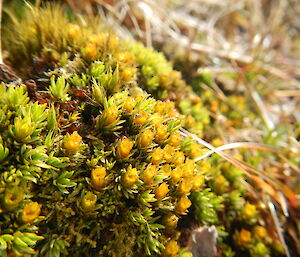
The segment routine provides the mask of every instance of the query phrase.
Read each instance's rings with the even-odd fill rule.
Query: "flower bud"
[[[236,243],[241,246],[245,246],[247,244],[251,241],[251,232],[245,229],[242,229],[239,233],[237,237],[236,238]]]
[[[152,152],[151,157],[152,161],[151,159],[152,164],[155,164],[156,165],[163,161],[164,153],[164,152],[161,148],[157,148]]]
[[[145,148],[149,146],[151,144],[154,137],[154,133],[149,129],[147,129],[143,131],[138,137],[138,144],[141,148]]]
[[[154,176],[155,177],[157,173],[157,171],[156,166],[150,164],[142,173],[141,175],[141,179],[143,180],[146,185],[148,185],[152,184]]]
[[[139,177],[138,173],[139,173],[137,169],[135,168],[130,168],[124,175],[123,173],[122,180],[122,185],[126,188],[132,188],[134,184],[135,184]]]
[[[175,209],[176,209],[177,212],[181,214],[184,214],[186,211],[191,205],[192,204],[188,197],[185,195],[181,197],[178,202]]]
[[[167,127],[165,125],[159,124],[156,127],[156,131],[155,138],[158,143],[161,143],[167,136]]]
[[[107,127],[115,123],[116,122],[119,115],[119,111],[116,105],[113,105],[105,109],[104,110],[100,118],[104,127]]]
[[[183,167],[183,172],[184,170],[183,176],[188,178],[189,177],[193,176],[195,168],[195,163],[194,161],[190,159],[186,159],[186,160]]]
[[[175,152],[173,147],[169,145],[166,145],[164,148],[164,158],[167,163],[170,163],[173,159],[174,154]]]
[[[168,186],[166,182],[164,182],[158,186],[155,190],[155,197],[157,200],[161,200],[161,199],[165,198],[165,197],[169,191],[169,190]]]
[[[134,98],[132,97],[127,97],[123,105],[123,107],[124,111],[128,112],[128,113],[132,111],[134,108],[136,104],[136,102]]]
[[[261,226],[255,226],[254,229],[253,234],[254,232],[254,235],[261,239],[263,239],[267,237],[267,229],[266,231],[265,227]]]
[[[82,137],[78,134],[77,130],[70,135],[65,135],[66,139],[64,143],[63,147],[67,152],[71,154],[75,154],[79,149],[81,143]]]
[[[172,240],[168,242],[165,247],[164,252],[164,256],[171,256],[169,257],[177,256],[177,254],[179,251],[179,247],[177,241],[173,240]]]
[[[193,191],[197,191],[203,186],[204,182],[204,176],[202,174],[198,173],[193,177],[192,183],[192,187]]]
[[[121,71],[121,75],[122,79],[126,82],[128,82],[134,79],[134,77],[136,74],[136,68],[130,67],[128,67],[126,68]]]
[[[23,210],[20,215],[19,217],[21,222],[24,223],[31,223],[40,215],[41,209],[38,203],[36,202],[32,202],[25,204]]]
[[[117,147],[117,155],[119,159],[123,159],[128,158],[133,147],[134,143],[126,137],[124,136],[121,140],[118,146]]]
[[[139,112],[135,114],[133,121],[134,124],[137,125],[144,125],[148,120],[148,113],[144,111],[139,111]]]
[[[167,228],[175,228],[177,225],[177,223],[179,219],[175,214],[171,214],[166,216],[163,218],[163,225]]]
[[[176,147],[174,146],[178,146],[181,141],[181,137],[179,132],[174,132],[170,135],[169,142],[170,145]]]
[[[87,58],[92,59],[96,59],[97,55],[97,48],[95,44],[93,43],[88,43],[84,49],[83,48],[83,53]]]
[[[36,126],[31,122],[31,118],[28,116],[26,116],[26,117],[22,119],[21,117],[16,117],[14,121],[14,124],[11,130],[12,134],[13,137],[19,142],[24,142],[27,140],[28,140],[35,130]]]
[[[181,167],[176,167],[172,172],[170,176],[171,176],[173,184],[174,183],[176,183],[180,181],[182,177],[183,173],[183,171]]]
[[[184,153],[180,151],[176,152],[175,151],[173,158],[173,163],[175,166],[179,166],[184,163],[185,157]]]
[[[97,196],[91,192],[87,192],[84,196],[81,202],[81,206],[84,211],[90,211],[94,209],[97,199]]]
[[[251,219],[255,217],[257,213],[256,206],[251,204],[248,201],[244,207],[243,206],[242,212],[241,214],[243,219],[246,220],[247,220]]]
[[[18,186],[16,184],[15,186],[6,188],[3,199],[2,200],[2,206],[5,210],[10,211],[12,211],[18,207],[20,202],[23,200],[24,196],[23,190]]]
[[[99,190],[105,186],[105,182],[106,170],[104,167],[98,167],[94,169],[93,169],[91,173],[91,184],[94,189]]]
[[[190,180],[188,179],[183,179],[179,185],[178,184],[177,192],[184,195],[188,194],[191,190],[193,185],[192,184]]]

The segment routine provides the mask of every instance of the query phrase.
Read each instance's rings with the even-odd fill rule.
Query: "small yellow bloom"
[[[179,251],[179,247],[177,241],[173,240],[172,240],[168,242],[165,247],[164,254],[166,256],[176,256]]]
[[[164,158],[167,163],[170,163],[173,159],[174,154],[175,152],[173,147],[167,144],[164,148]]]
[[[158,165],[156,164],[159,164],[162,160],[163,162],[164,152],[161,148],[157,148],[152,152],[151,157],[152,161],[151,159],[152,164]]]
[[[176,147],[174,146],[178,146],[181,141],[181,137],[179,132],[174,132],[170,135],[169,142],[170,145]]]
[[[193,187],[192,186],[193,191],[197,191],[201,188],[204,183],[204,176],[202,174],[198,173],[193,177],[193,179],[192,183]]]
[[[172,169],[170,165],[169,164],[165,164],[167,165],[163,165],[161,168],[161,171],[164,175],[169,177],[172,171]]]
[[[149,117],[148,113],[142,110],[143,111],[138,111],[140,112],[136,113],[133,119],[133,123],[136,125],[143,125],[147,122]]]
[[[183,166],[183,172],[184,170],[183,176],[188,178],[189,177],[193,176],[195,168],[195,161],[190,159],[186,159],[186,160]]]
[[[190,180],[188,179],[183,179],[180,184],[179,184],[177,189],[178,193],[185,195],[189,193],[191,190],[193,186]]]
[[[101,118],[103,122],[103,126],[106,127],[111,125],[115,123],[116,122],[120,112],[119,111],[116,105],[113,105],[104,110],[101,116]]]
[[[122,177],[122,185],[126,188],[132,188],[134,184],[135,184],[139,177],[139,173],[137,169],[135,168],[130,168]]]
[[[133,80],[136,73],[136,68],[130,67],[128,67],[126,68],[120,72],[122,79],[126,82]]]
[[[146,185],[148,185],[152,184],[153,180],[153,178],[157,175],[157,171],[156,166],[150,164],[142,173],[141,175],[141,179],[143,180]]]
[[[171,176],[173,184],[174,183],[176,183],[180,181],[182,177],[183,173],[183,172],[182,168],[178,167],[176,167],[172,172],[170,176]]]
[[[124,136],[121,140],[118,146],[117,147],[117,155],[119,158],[120,159],[124,159],[130,156],[130,153],[132,149],[134,144],[131,140]]]
[[[164,182],[158,186],[155,190],[155,197],[157,200],[161,200],[162,199],[166,196],[169,191],[169,189],[167,183]]]
[[[74,24],[68,24],[67,29],[69,37],[72,39],[76,38],[80,32],[80,27],[78,25]]]
[[[158,143],[162,142],[167,136],[167,128],[166,126],[162,124],[158,124],[156,127],[156,133],[155,138]]]
[[[252,238],[251,232],[245,229],[242,229],[238,235],[237,239],[237,243],[242,246],[243,246],[250,242],[251,240],[251,236]]]
[[[244,207],[243,206],[242,213],[242,218],[245,220],[251,219],[251,218],[255,217],[255,216],[257,213],[256,206],[251,204],[248,201]]]
[[[105,186],[105,182],[106,170],[104,167],[98,167],[94,169],[93,169],[91,173],[91,184],[94,189],[99,190]]]
[[[154,112],[161,114],[163,114],[165,110],[165,103],[159,100],[160,101],[157,101],[154,108]]]
[[[139,136],[138,139],[138,143],[141,148],[145,148],[149,146],[152,142],[154,138],[154,133],[150,130],[152,129],[148,129],[144,130]]]
[[[26,204],[25,203],[23,210],[20,215],[20,219],[22,223],[31,223],[40,215],[41,209],[38,203],[36,202],[31,202]]]
[[[255,226],[254,229],[253,234],[254,232],[254,235],[262,239],[265,239],[267,236],[267,229],[266,231],[265,227],[261,226]]]
[[[132,63],[133,58],[130,52],[124,51],[122,52],[118,52],[115,56],[116,59],[120,62],[124,63],[128,63],[128,62]]]
[[[176,208],[175,208],[178,213],[183,214],[186,212],[186,211],[191,205],[192,204],[188,197],[185,195],[181,197],[176,206]]]
[[[78,133],[77,131],[76,131],[71,134],[72,135],[67,135],[66,138],[67,138],[63,146],[66,151],[70,153],[76,153],[78,150],[80,146],[82,138]]]
[[[185,118],[184,125],[185,127],[190,128],[194,127],[196,123],[195,118],[194,120],[193,116],[189,115]]]
[[[136,100],[132,97],[127,97],[125,101],[124,102],[123,107],[124,111],[128,112],[128,113],[132,111],[134,108],[136,104]]]
[[[166,216],[163,218],[163,225],[168,228],[175,228],[177,226],[178,220],[179,219],[175,214],[171,214]]]
[[[179,166],[184,163],[185,157],[184,153],[180,151],[176,152],[175,151],[173,158],[173,163],[175,166]]]
[[[229,183],[223,175],[219,175],[215,178],[214,183],[214,187],[216,191],[216,192],[220,194],[225,192],[227,189],[229,185]]]
[[[97,196],[91,192],[87,192],[83,198],[81,204],[83,210],[88,211],[93,210],[93,209],[95,206],[97,200]]]
[[[95,59],[97,56],[97,49],[96,45],[92,43],[88,43],[84,49],[83,50],[84,53],[87,58],[91,59]]]

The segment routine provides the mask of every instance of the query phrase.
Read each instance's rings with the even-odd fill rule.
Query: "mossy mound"
[[[60,8],[54,5],[43,9],[29,7],[25,16],[12,30],[8,61],[22,79],[23,83],[17,81],[0,85],[0,184],[1,214],[0,256],[190,256],[186,249],[188,242],[183,236],[194,226],[215,226],[218,236],[218,252],[224,256],[234,256],[234,251],[240,256],[282,256],[282,248],[277,236],[263,227],[268,222],[263,219],[265,209],[248,201],[244,173],[215,157],[208,160],[197,161],[196,159],[207,152],[191,138],[186,130],[201,136],[210,123],[208,113],[201,100],[182,79],[179,72],[174,71],[163,55],[134,42],[123,42],[111,33],[99,32],[91,26],[77,22],[71,23]],[[211,250],[215,250],[213,240]]]

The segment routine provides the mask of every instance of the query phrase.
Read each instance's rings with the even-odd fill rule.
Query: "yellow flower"
[[[170,163],[173,159],[174,154],[175,152],[173,147],[169,145],[166,145],[164,148],[164,158],[167,163]]]
[[[183,166],[183,172],[184,170],[183,176],[188,178],[189,177],[193,176],[195,168],[195,164],[194,160],[188,159],[187,158]]]
[[[66,151],[70,153],[76,153],[78,150],[80,146],[82,138],[78,133],[77,131],[76,131],[71,134],[72,135],[67,135],[66,138],[67,138],[63,146]]]
[[[214,187],[217,193],[224,193],[229,185],[229,183],[223,175],[219,175],[215,178],[214,183]]]
[[[175,166],[179,166],[184,163],[185,157],[184,153],[180,151],[176,152],[175,151],[173,158],[173,163]]]
[[[177,224],[179,218],[174,214],[172,214],[165,216],[163,219],[163,225],[168,228],[174,228],[178,225]]]
[[[16,186],[6,188],[3,199],[2,200],[2,205],[5,210],[10,211],[11,211],[17,208],[19,204],[23,199],[24,198],[24,194],[22,190],[19,186],[15,185]]]
[[[126,63],[132,63],[133,61],[133,57],[130,52],[124,51],[122,52],[118,52],[115,56],[115,57],[119,62]]]
[[[176,209],[177,212],[181,214],[184,214],[186,211],[191,205],[192,204],[188,197],[185,195],[181,197],[178,202],[175,209]]]
[[[135,184],[139,177],[139,173],[137,169],[135,168],[130,168],[124,175],[123,173],[122,180],[122,185],[126,188],[132,188],[134,184]]]
[[[99,190],[105,186],[105,182],[106,170],[104,167],[98,167],[93,170],[92,169],[91,176],[91,184],[94,189]]]
[[[36,202],[31,202],[26,204],[25,204],[23,209],[20,215],[20,219],[22,223],[31,223],[40,215],[41,209],[38,203]]]
[[[184,122],[184,126],[190,128],[194,127],[196,123],[195,118],[194,120],[193,116],[189,115],[187,116],[186,117]]]
[[[170,176],[171,176],[172,180],[172,182],[176,183],[180,181],[182,177],[183,173],[183,172],[182,168],[178,167],[176,167],[172,172]]]
[[[154,112],[161,114],[163,114],[165,110],[165,103],[159,100],[160,101],[157,101],[154,108]]]
[[[204,183],[204,177],[203,175],[198,173],[199,174],[196,174],[193,178],[192,185],[194,186],[192,187],[193,191],[197,191],[201,188]]]
[[[82,208],[87,211],[92,210],[95,206],[97,200],[97,196],[91,192],[87,192],[83,198],[81,204]]]
[[[142,110],[135,114],[133,121],[134,124],[137,125],[144,125],[148,120],[148,113]]]
[[[97,49],[96,45],[92,43],[88,43],[84,49],[83,50],[84,53],[87,58],[91,59],[95,59],[97,56]]]
[[[128,113],[132,111],[134,108],[136,104],[136,100],[132,97],[127,97],[123,104],[123,107],[124,111],[128,112]]]
[[[165,164],[167,165],[163,165],[161,168],[161,171],[164,175],[169,177],[172,171],[172,169],[170,165],[169,164]]]
[[[80,32],[80,27],[78,25],[74,24],[68,24],[67,29],[69,37],[72,39],[76,38]]]
[[[126,137],[124,136],[121,140],[118,146],[117,147],[117,155],[119,158],[120,159],[124,159],[130,156],[130,153],[134,144],[133,142]]]
[[[150,185],[153,181],[153,178],[156,176],[157,172],[156,166],[150,164],[142,173],[141,175],[141,179],[143,180],[146,185]]]
[[[170,135],[169,142],[170,145],[176,147],[174,146],[178,146],[181,141],[181,137],[179,132],[174,132]]]
[[[179,251],[179,247],[177,241],[173,240],[172,240],[168,242],[165,247],[164,251],[164,255],[167,256],[176,256]]]
[[[254,229],[253,234],[254,232],[254,235],[262,239],[265,239],[267,236],[267,229],[266,231],[265,227],[261,226],[255,226]]]
[[[251,204],[248,201],[244,207],[243,206],[242,213],[242,217],[244,220],[248,220],[254,217],[257,213],[256,206]]]
[[[161,124],[157,124],[156,129],[156,131],[155,138],[158,143],[162,142],[167,136],[167,127],[165,125]]]
[[[138,143],[141,148],[145,148],[149,146],[151,144],[154,137],[154,133],[149,129],[144,130],[139,136],[138,139]]]
[[[116,122],[119,115],[119,111],[117,107],[118,106],[113,105],[104,110],[101,116],[101,118],[103,122],[103,126],[106,127],[111,125]]]
[[[162,199],[166,196],[169,191],[169,189],[167,183],[164,182],[158,186],[155,190],[155,197],[157,200],[161,200]]]
[[[157,148],[152,152],[151,157],[152,161],[151,159],[152,164],[155,164],[156,165],[160,163],[163,159],[164,155],[164,151],[160,148]]]
[[[126,82],[133,80],[136,73],[136,68],[130,67],[128,67],[126,68],[120,72],[121,74],[122,79]]]
[[[192,188],[193,185],[192,184],[189,179],[183,179],[180,184],[179,184],[177,189],[178,193],[185,195],[189,193]]]
[[[237,243],[242,246],[243,246],[250,242],[251,240],[251,232],[247,230],[243,229],[242,229],[238,235],[237,239]]]

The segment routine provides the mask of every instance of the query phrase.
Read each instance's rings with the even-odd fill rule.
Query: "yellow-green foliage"
[[[198,134],[203,133],[203,128],[209,125],[209,118],[200,98],[196,96],[162,55],[137,43],[122,42],[113,34],[95,32],[94,28],[77,23],[70,23],[59,6],[48,6],[45,10],[29,7],[26,16],[12,28],[12,42],[8,48],[10,61],[25,80],[34,77],[36,80],[20,85],[13,83],[0,86],[0,195],[1,201],[0,218],[0,256],[11,254],[18,256],[175,256],[187,254],[179,242],[180,230],[177,226],[185,215],[200,225],[216,225],[220,234],[219,247],[224,250],[224,257],[232,253],[230,246],[239,253],[254,256],[266,256],[271,250],[272,240],[266,240],[258,221],[259,211],[249,201],[242,210],[237,210],[245,201],[245,190],[240,182],[244,179],[243,174],[230,169],[217,160],[194,162],[205,151],[189,138],[184,138],[180,131],[184,127]],[[227,239],[228,234],[234,238],[234,243]],[[188,211],[193,203],[193,214]],[[247,231],[241,224],[245,224]]]

